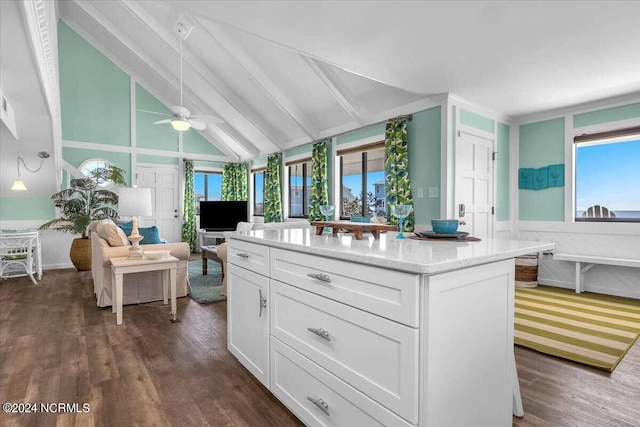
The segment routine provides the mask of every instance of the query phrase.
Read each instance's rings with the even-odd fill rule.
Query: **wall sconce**
[[[41,160],[40,164],[37,169],[33,170],[28,167],[22,157],[18,156],[17,161],[17,177],[12,186],[10,191],[26,191],[27,188],[22,180],[20,180],[20,161],[26,170],[32,173],[38,172],[41,168],[43,164],[44,160],[50,157],[49,153],[42,151],[37,153],[38,156]]]

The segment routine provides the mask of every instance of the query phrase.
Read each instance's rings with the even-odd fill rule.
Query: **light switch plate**
[[[424,196],[423,188],[421,187],[419,188],[417,188],[417,197],[419,198],[423,198]]]
[[[429,187],[428,192],[428,197],[432,198],[437,197],[438,197],[438,187]]]

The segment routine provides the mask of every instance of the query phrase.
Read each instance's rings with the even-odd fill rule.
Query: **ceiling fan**
[[[144,112],[166,116],[171,118],[159,120],[152,124],[171,124],[174,129],[178,131],[186,131],[191,127],[197,130],[203,130],[207,127],[205,122],[210,122],[218,124],[225,122],[217,117],[205,115],[191,115],[191,112],[183,106],[183,64],[182,43],[189,35],[193,27],[189,28],[178,22],[177,28],[180,38],[180,106],[170,106],[171,114],[145,110],[137,110]]]

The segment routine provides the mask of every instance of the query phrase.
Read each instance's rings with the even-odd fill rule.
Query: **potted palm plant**
[[[88,177],[76,178],[71,180],[69,188],[53,194],[51,198],[60,210],[61,216],[41,225],[39,229],[46,229],[50,228],[64,232],[80,235],[81,237],[74,239],[70,251],[71,261],[78,271],[91,270],[91,244],[87,234],[87,227],[91,221],[108,218],[118,219],[118,212],[112,207],[118,204],[118,194],[102,187],[109,182],[118,185],[126,185],[124,178],[124,171],[117,167],[110,165],[104,167],[97,168],[91,171]]]

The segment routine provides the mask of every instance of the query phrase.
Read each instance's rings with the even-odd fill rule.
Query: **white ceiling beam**
[[[243,68],[262,91],[286,114],[291,118],[306,135],[309,139],[314,140],[318,138],[318,129],[305,115],[285,93],[281,91],[277,84],[272,81],[262,69],[243,48],[218,25],[205,25],[202,21],[198,19],[199,24],[215,41],[224,50]]]
[[[60,102],[60,91],[57,58],[57,16],[55,4],[41,0],[23,0],[21,4],[38,68],[40,78],[51,117],[53,138],[54,167],[56,171],[60,170],[62,158],[62,118]],[[60,174],[56,173],[55,178],[56,188],[60,187],[61,179]]]
[[[177,78],[149,55],[99,11],[88,2],[73,0],[75,4],[91,17],[134,55],[147,65],[152,72],[175,87],[179,82]],[[232,146],[225,142],[225,139],[231,139],[245,151],[257,155],[260,150],[229,125],[223,129],[218,126],[207,126],[210,134],[218,135],[215,141],[219,144],[212,144],[228,155],[233,159],[242,157]],[[106,55],[121,68],[125,69],[130,76],[135,74],[113,55],[109,55],[109,50],[85,30],[80,23],[76,22],[75,29],[86,39],[90,40],[91,44],[99,48],[100,52]],[[198,109],[206,111],[210,107],[196,95],[188,93],[185,97],[190,103],[199,107]],[[156,93],[151,93],[166,105],[174,104],[166,97]],[[142,76],[137,76],[136,80],[143,82]],[[153,85],[148,85],[146,89],[150,89]],[[193,101],[194,96],[197,102]],[[207,105],[204,109],[202,105]]]
[[[183,46],[183,59],[208,85],[214,91],[227,103],[229,108],[233,109],[262,134],[272,144],[274,149],[281,149],[277,140],[281,139],[281,132],[267,120],[256,112],[254,108],[242,98],[213,72],[204,62],[190,52],[187,46]],[[119,0],[140,22],[156,34],[166,44],[177,53],[181,52],[177,34],[165,29],[139,2],[130,0]]]
[[[334,98],[343,108],[360,126],[364,126],[366,122],[362,117],[355,107],[355,101],[351,92],[341,80],[334,70],[324,63],[316,59],[300,54],[300,56],[325,85]]]

